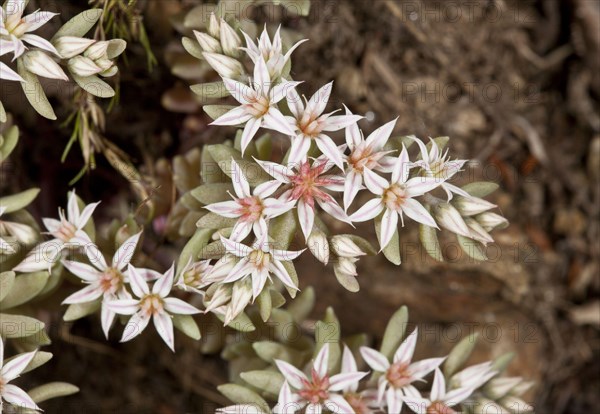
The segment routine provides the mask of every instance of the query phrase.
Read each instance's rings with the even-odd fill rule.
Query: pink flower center
[[[348,159],[348,163],[357,171],[362,172],[364,168],[373,169],[379,166],[379,160],[386,154],[383,152],[377,152],[373,153],[373,149],[369,146],[362,144],[354,148]]]
[[[62,219],[61,224],[58,230],[52,234],[54,237],[65,242],[70,241],[75,235],[77,228],[71,223],[65,219]]]
[[[344,398],[353,409],[356,414],[366,414],[371,412],[371,411],[366,402],[360,394],[352,393],[344,393]]]
[[[315,138],[320,134],[323,128],[323,123],[319,119],[312,114],[307,112],[304,112],[301,118],[297,123],[298,128],[306,135]]]
[[[245,105],[246,111],[254,117],[259,118],[265,115],[268,111],[270,107],[270,100],[265,96],[259,96],[249,99],[249,103]]]
[[[391,383],[394,388],[399,389],[404,387],[415,381],[411,374],[409,370],[409,363],[396,362],[389,368],[386,374],[386,379]]]
[[[322,379],[316,371],[317,370],[312,369],[311,378],[311,382],[303,379],[302,382],[303,387],[298,393],[301,398],[314,404],[323,403],[329,396],[329,385],[330,387],[329,378],[326,374]]]
[[[259,269],[268,269],[270,262],[270,254],[261,250],[255,250],[250,253],[249,258],[250,263],[254,264],[255,267]]]
[[[101,274],[100,279],[100,287],[105,294],[115,294],[122,289],[124,280],[124,278],[121,272],[114,268],[108,268]]]
[[[405,189],[401,186],[397,184],[394,184],[384,191],[383,196],[383,201],[386,206],[390,209],[395,210],[399,210],[407,197]]]
[[[258,197],[245,197],[247,198],[238,199],[237,201],[240,205],[240,211],[242,221],[250,222],[254,222],[259,220],[263,214],[264,206],[260,198]]]
[[[431,403],[431,405],[426,409],[426,414],[456,414],[456,411],[455,411],[443,403],[438,401]]]
[[[310,207],[314,207],[314,198],[327,201],[332,197],[317,187],[334,184],[334,180],[326,177],[319,177],[327,164],[323,163],[314,168],[311,168],[309,163],[305,162],[299,167],[298,174],[289,177],[293,188],[292,189],[291,198],[297,200],[302,198]]]
[[[151,316],[162,313],[164,309],[164,304],[163,300],[159,295],[155,294],[149,294],[144,296],[140,303],[141,311],[147,315],[147,316]]]

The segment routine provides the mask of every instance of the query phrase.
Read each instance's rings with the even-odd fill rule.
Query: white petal
[[[37,351],[25,353],[19,355],[15,357],[11,360],[5,363],[0,371],[0,375],[4,381],[9,382],[18,377],[22,372],[29,364],[35,356]]]
[[[288,156],[288,163],[295,166],[300,164],[306,161],[308,152],[309,152],[312,142],[311,138],[308,137],[303,134],[297,136],[292,138],[292,141]]]
[[[107,270],[108,266],[104,257],[102,253],[99,249],[96,244],[87,244],[84,249],[90,263],[94,265],[98,269],[102,271]]]
[[[200,313],[201,311],[193,306],[180,299],[174,298],[165,298],[164,300],[165,308],[168,312],[172,314],[183,315],[191,315]]]
[[[392,183],[398,183],[402,184],[405,183],[408,177],[410,169],[410,163],[407,151],[404,144],[402,150],[397,160],[392,171],[392,175],[391,180]]]
[[[387,413],[400,413],[402,408],[403,401],[402,399],[403,395],[401,389],[395,389],[394,387],[390,387],[386,393]]]
[[[212,122],[209,125],[227,126],[231,126],[243,124],[252,119],[256,119],[250,114],[249,114],[243,106],[238,107],[234,108],[222,115]]]
[[[354,213],[350,215],[350,220],[353,222],[364,222],[372,219],[379,215],[383,211],[384,207],[381,198],[375,198],[367,202],[358,210]]]
[[[242,104],[247,104],[255,98],[256,94],[254,90],[248,86],[240,82],[227,78],[223,78],[223,81],[227,90],[236,100]]]
[[[174,278],[174,263],[172,266],[165,272],[163,276],[158,279],[154,284],[152,288],[152,293],[158,295],[163,298],[167,297],[172,289]]]
[[[328,371],[329,351],[329,344],[325,343],[320,350],[317,355],[313,363],[313,367],[320,377],[322,378],[326,376]]]
[[[116,313],[122,315],[132,315],[136,313],[139,309],[139,301],[134,299],[117,299],[115,300],[109,300],[104,302],[103,305],[107,306],[111,310]]]
[[[360,120],[364,117],[357,115],[335,115],[327,118],[324,122],[322,130],[327,132],[336,131],[349,127],[357,123]]]
[[[447,406],[451,407],[456,405],[462,402],[472,395],[475,390],[472,388],[468,388],[464,387],[453,390],[449,392],[444,396],[443,401]]]
[[[398,220],[398,214],[396,211],[386,208],[383,214],[381,222],[380,243],[380,247],[382,251],[389,243],[397,230]]]
[[[127,342],[140,335],[148,325],[150,320],[150,316],[144,313],[138,312],[133,315],[129,320],[124,329],[123,335],[120,342]]]
[[[329,394],[329,396],[325,402],[325,408],[331,412],[331,413],[342,414],[354,413],[352,406],[345,400],[343,396],[336,394]]]
[[[295,289],[299,289],[298,288],[293,281],[289,275],[289,274],[283,265],[277,260],[273,260],[270,264],[269,270],[288,287]]]
[[[389,138],[394,128],[398,118],[397,118],[378,128],[369,135],[366,140],[366,145],[370,147],[376,151],[382,150]]]
[[[378,195],[382,195],[384,192],[390,185],[387,180],[368,169],[364,169],[363,174],[364,182],[366,186],[373,194]]]
[[[161,337],[173,352],[175,351],[174,346],[174,338],[173,323],[170,315],[166,313],[156,313],[153,317],[154,326]]]
[[[13,405],[17,407],[27,408],[35,410],[42,411],[35,403],[27,393],[18,387],[12,384],[6,384],[3,391],[2,396],[6,401]]]
[[[441,365],[445,358],[432,358],[428,359],[422,360],[411,364],[409,368],[411,375],[417,379],[421,379],[422,378]]]
[[[297,213],[301,228],[306,240],[307,240],[312,230],[314,222],[315,214],[314,209],[302,200],[299,200],[297,207]]]
[[[388,359],[381,353],[373,349],[364,346],[360,348],[361,354],[366,363],[374,370],[380,372],[385,372],[390,366]]]
[[[231,178],[234,189],[238,197],[243,198],[249,197],[251,196],[249,184],[242,170],[232,157],[231,161],[232,169],[232,176]]]
[[[431,401],[441,401],[444,397],[446,393],[446,386],[444,376],[440,370],[436,368],[433,381],[430,396]]]
[[[256,133],[263,123],[260,119],[251,117],[248,121],[244,127],[241,139],[241,151],[244,156],[245,151],[253,137],[257,134]]]
[[[347,174],[344,184],[344,195],[343,193],[344,208],[347,210],[350,205],[351,205],[357,194],[360,190],[362,186],[362,175],[353,169]]]
[[[271,249],[271,254],[276,260],[287,261],[291,261],[295,259],[301,255],[306,249],[305,249],[298,251],[292,251],[275,249]]]
[[[0,62],[0,79],[8,80],[10,81],[14,81],[25,82],[25,81],[18,73],[13,70],[3,62]]]
[[[295,82],[283,80],[282,82],[275,86],[270,90],[270,96],[269,96],[271,103],[275,104],[279,102],[286,97],[290,90],[295,90],[296,86],[302,82]]]
[[[254,76],[253,82],[256,84],[255,89],[261,89],[266,92],[271,86],[271,81],[267,66],[265,61],[263,57],[261,56],[256,63],[253,74]]]
[[[73,261],[63,260],[62,263],[67,269],[76,276],[86,281],[91,282],[98,280],[101,274],[98,270],[88,265],[81,263]]]
[[[438,228],[437,224],[429,212],[417,201],[410,198],[406,198],[403,202],[401,206],[402,211],[408,215],[409,217],[418,222],[427,225],[431,227]]]
[[[333,83],[332,81],[318,89],[308,102],[305,110],[314,116],[312,117],[316,117],[323,113],[329,100],[332,91]]]
[[[256,269],[252,274],[252,287],[253,301],[257,298],[263,290],[266,282],[268,278],[268,269]]]
[[[333,217],[340,221],[345,222],[351,224],[351,220],[346,213],[332,197],[326,201],[319,199],[317,201],[320,207],[326,212]]]
[[[394,355],[393,362],[410,363],[413,357],[418,337],[418,328],[415,328],[403,341],[399,347]]]
[[[31,45],[50,52],[56,54],[54,55],[60,56],[60,55],[53,45],[47,40],[37,35],[30,34],[26,34],[21,36],[21,40],[26,42]]]
[[[343,162],[342,155],[334,141],[328,136],[321,133],[316,141],[318,147],[325,156],[337,166],[341,169],[343,169]]]
[[[232,218],[236,218],[240,217],[240,205],[235,201],[222,201],[224,202],[219,202],[207,205],[204,208],[223,217]]]
[[[221,236],[221,241],[225,247],[228,253],[232,254],[238,257],[245,257],[249,255],[253,250],[252,248],[240,243],[225,238]]]
[[[106,338],[107,340],[109,337],[109,332],[113,322],[116,315],[113,311],[109,309],[109,307],[103,304],[102,308],[101,309],[101,322],[102,328]]]
[[[404,396],[403,399],[404,402],[409,409],[415,413],[420,414],[427,414],[427,409],[431,403],[429,400],[422,398],[414,397],[410,397]]]
[[[335,375],[330,378],[330,391],[340,391],[352,387],[356,389],[360,380],[365,377],[369,373],[365,372],[349,372]]]
[[[118,248],[113,257],[111,266],[119,270],[123,270],[127,266],[131,260],[135,251],[140,237],[143,232],[140,232],[130,237]]]
[[[304,105],[302,99],[295,88],[291,88],[286,90],[286,99],[288,107],[296,119],[299,119],[302,115],[304,111]]]
[[[308,379],[304,373],[292,365],[284,361],[276,359],[275,362],[279,370],[283,375],[288,383],[294,388],[299,390],[303,388],[302,380],[308,381]]]
[[[346,373],[357,372],[357,366],[356,361],[352,352],[348,346],[344,345],[341,368],[342,373]]]
[[[414,177],[410,179],[406,182],[406,188],[407,196],[414,197],[422,195],[436,188],[442,184],[444,180],[437,178]]]
[[[258,163],[263,169],[267,173],[279,181],[283,183],[289,183],[290,181],[288,177],[290,176],[291,172],[289,168],[285,166],[272,162],[259,160],[254,157],[254,161]]]
[[[62,304],[76,304],[93,302],[102,296],[103,292],[98,285],[94,284],[95,285],[90,285],[74,293],[63,300]]]
[[[149,294],[150,292],[148,285],[146,281],[138,271],[138,270],[129,263],[128,270],[129,282],[134,294],[141,299],[145,294]]]
[[[100,203],[101,202],[95,202],[97,203],[92,203],[88,205],[86,205],[76,221],[70,221],[75,224],[78,229],[82,229],[87,223],[95,210]]]
[[[263,117],[263,127],[269,129],[275,130],[282,133],[286,135],[292,136],[296,133],[292,127],[282,113],[276,107],[271,107],[268,111]]]
[[[24,17],[24,20],[28,25],[26,32],[31,32],[36,30],[48,22],[49,20],[58,15],[58,13],[54,13],[47,11],[37,11]]]
[[[258,197],[265,199],[273,194],[282,184],[277,180],[270,180],[259,185],[254,189],[253,194]]]
[[[246,238],[249,235],[253,228],[253,223],[244,221],[238,221],[234,226],[230,235],[229,239],[235,242],[240,242]]]
[[[67,217],[69,222],[77,225],[80,215],[80,210],[78,204],[77,198],[74,189],[70,194],[68,199],[67,208]]]

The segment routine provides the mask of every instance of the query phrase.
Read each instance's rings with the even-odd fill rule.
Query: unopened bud
[[[533,407],[525,402],[521,399],[512,395],[509,395],[499,400],[500,404],[505,407],[509,407],[512,413],[528,413],[533,411]]]
[[[343,275],[348,276],[354,276],[354,277],[358,275],[357,270],[355,263],[356,263],[357,259],[350,258],[344,257],[340,257],[336,263],[334,267],[336,271]]]
[[[484,244],[490,243],[494,241],[490,234],[475,220],[471,218],[466,218],[465,221],[467,224],[471,233],[469,237],[480,242]]]
[[[30,245],[34,243],[38,238],[38,232],[30,226],[24,224],[13,222],[4,221],[0,223],[0,228],[4,227],[7,232],[13,236],[20,242],[26,245]]]
[[[519,377],[499,377],[501,378],[496,378],[489,381],[484,388],[484,392],[490,399],[497,400],[505,396],[515,387],[523,380]]]
[[[84,56],[89,58],[94,61],[99,59],[106,57],[108,46],[109,48],[109,41],[99,41],[92,45],[85,51]]]
[[[220,37],[220,24],[219,20],[214,13],[211,13],[208,25],[208,33],[213,37],[217,39],[221,38]]]
[[[238,315],[242,313],[253,297],[252,286],[248,279],[243,279],[234,283],[232,292],[231,301],[227,308],[224,324],[227,325],[233,321]]]
[[[331,246],[333,251],[337,256],[341,257],[354,258],[354,257],[366,255],[366,253],[360,249],[358,245],[348,236],[342,235],[338,235],[331,238]]]
[[[487,231],[491,231],[495,229],[500,229],[508,227],[508,220],[501,216],[495,213],[490,212],[486,212],[476,216],[475,218],[480,225]]]
[[[197,41],[204,52],[218,53],[222,52],[221,44],[218,40],[211,36],[205,33],[197,31],[193,31]]]
[[[118,72],[118,67],[115,65],[100,73],[100,75],[106,78],[111,77],[117,74]]]
[[[87,77],[95,75],[102,72],[102,68],[97,65],[94,61],[87,57],[81,56],[76,56],[68,61],[68,66],[70,71],[74,74],[83,77]]]
[[[43,77],[53,79],[59,79],[68,81],[68,78],[61,67],[49,56],[43,52],[38,50],[29,52],[23,55],[23,63],[26,69],[30,72]]]
[[[307,245],[309,249],[315,258],[324,264],[327,264],[329,260],[329,244],[326,236],[323,232],[316,228],[314,228],[307,240]]]
[[[448,203],[440,203],[433,207],[433,215],[440,226],[454,233],[467,237],[471,237],[471,233],[460,212],[455,207]]]
[[[242,47],[242,42],[239,36],[236,32],[225,20],[221,19],[220,26],[220,42],[224,53],[229,56],[236,58],[240,55],[239,47]]]
[[[474,197],[456,197],[453,203],[455,207],[459,210],[462,216],[471,216],[476,215],[497,207],[496,205],[485,200],[480,198]]]
[[[65,59],[69,59],[84,52],[89,47],[96,42],[94,39],[90,39],[86,38],[70,36],[62,36],[52,43],[59,53],[61,57]]]
[[[207,62],[219,75],[223,77],[236,79],[240,77],[244,73],[244,69],[240,62],[230,57],[221,54],[206,52],[204,52],[203,55]]]

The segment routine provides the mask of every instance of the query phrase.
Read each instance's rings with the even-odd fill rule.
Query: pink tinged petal
[[[102,271],[107,270],[108,266],[104,257],[102,253],[99,249],[95,244],[87,244],[84,249],[89,262],[93,265],[98,269]]]
[[[74,293],[63,300],[62,304],[76,304],[93,302],[102,296],[103,292],[98,285],[94,284],[86,287]]]
[[[237,201],[226,201],[222,202],[219,202],[207,205],[204,208],[223,217],[232,218],[236,218],[240,217],[240,212],[239,214],[240,206]]]
[[[278,396],[278,402],[279,406],[283,408],[290,404],[295,403],[296,401],[289,385],[287,381],[284,381],[282,388],[281,386],[280,392]]]
[[[2,79],[12,81],[25,82],[25,80],[17,73],[4,63],[0,61],[0,79]]]
[[[353,222],[364,222],[372,219],[379,215],[384,209],[381,198],[378,198],[370,200],[366,203],[358,210],[354,213],[350,215],[350,220]]]
[[[70,194],[67,205],[67,217],[69,222],[75,224],[79,228],[81,228],[77,225],[80,215],[80,210],[78,204],[77,198],[74,189]]]
[[[6,384],[3,390],[2,397],[9,403],[17,407],[26,408],[41,411],[41,410],[35,403],[27,393],[18,387],[12,384]]]
[[[166,271],[164,275],[157,280],[154,284],[152,289],[152,293],[158,295],[163,298],[167,297],[171,291],[173,285],[174,277],[174,263],[167,271]]]
[[[37,351],[25,353],[17,356],[11,360],[5,363],[0,372],[0,376],[4,381],[9,382],[18,377],[21,373],[29,364],[35,356]]]
[[[407,407],[413,412],[419,414],[427,414],[427,409],[431,403],[429,400],[423,398],[415,397],[411,397],[403,396],[403,400]]]
[[[288,92],[295,89],[300,82],[291,81],[287,81],[283,80],[282,82],[275,86],[270,90],[270,102],[273,104],[280,102],[284,98],[286,97]]]
[[[37,35],[30,34],[26,34],[21,36],[21,40],[26,42],[33,46],[34,46],[52,53],[60,57],[60,55],[53,45],[47,40]]]
[[[75,224],[78,229],[82,229],[87,223],[91,217],[94,211],[100,203],[101,202],[97,202],[88,205],[84,208],[77,220]]]
[[[263,202],[265,206],[263,211],[266,218],[272,218],[277,217],[289,211],[295,207],[297,200],[282,201],[273,199],[268,199]]]
[[[249,184],[242,170],[232,157],[231,161],[232,169],[232,182],[235,191],[238,197],[243,198],[249,197],[251,196]]]
[[[442,188],[447,192],[448,197],[448,201],[450,201],[453,197],[452,193],[457,194],[464,197],[470,197],[470,194],[468,193],[464,190],[452,184],[446,182],[441,184]]]
[[[357,115],[334,115],[336,116],[331,116],[326,119],[323,124],[322,130],[328,132],[337,131],[355,124],[364,117]]]
[[[325,408],[332,413],[343,414],[353,413],[355,412],[351,405],[345,400],[343,396],[336,394],[329,394],[329,396],[325,402]]]
[[[91,244],[92,244],[92,242],[89,236],[85,231],[81,230],[77,230],[75,233],[75,236],[70,239],[69,243],[85,247]]]
[[[135,251],[140,237],[143,232],[140,232],[130,237],[118,248],[113,257],[111,266],[119,270],[123,270],[127,266],[131,260]]]
[[[380,245],[381,251],[388,245],[397,229],[398,221],[398,213],[395,211],[388,208],[384,211],[381,222]]]
[[[292,137],[292,141],[288,157],[288,163],[293,165],[302,163],[307,159],[307,155],[311,146],[312,140],[308,137],[302,134],[293,138]]]
[[[174,345],[174,335],[173,324],[172,319],[170,315],[166,313],[158,313],[153,316],[153,322],[156,329],[159,334],[164,341],[173,352],[175,352]]]
[[[417,201],[408,197],[404,201],[401,207],[403,212],[407,214],[409,217],[418,222],[434,228],[439,228],[430,213]]]
[[[368,169],[364,169],[363,174],[364,182],[366,186],[373,194],[378,195],[382,195],[384,192],[390,185],[387,180]]]
[[[259,238],[263,237],[268,234],[268,228],[266,220],[262,218],[260,218],[260,219],[254,222],[251,227],[256,237]]]
[[[2,368],[4,360],[4,344],[2,339],[0,336],[0,373]],[[2,17],[1,15],[0,18]]]
[[[36,30],[45,24],[54,17],[58,15],[58,13],[54,13],[47,11],[37,11],[24,17],[24,21],[26,22],[28,26],[26,32],[32,32]]]
[[[193,306],[180,299],[174,298],[166,298],[164,300],[165,308],[168,312],[172,314],[183,315],[191,315],[200,313],[201,311]]]
[[[374,370],[380,372],[385,372],[390,366],[388,359],[381,353],[373,349],[364,346],[360,348],[361,354],[366,363]]]
[[[446,358],[431,358],[423,360],[410,364],[409,370],[412,376],[416,379],[420,379],[422,378],[441,365]]]
[[[58,220],[50,218],[43,218],[42,221],[46,228],[49,232],[53,233],[59,230],[61,226],[61,222]]]
[[[391,180],[392,183],[398,183],[402,184],[406,182],[410,171],[410,162],[407,151],[404,144],[402,150],[397,160],[392,171],[392,175]]]
[[[281,183],[276,180],[271,180],[257,186],[254,190],[253,194],[258,197],[264,199],[270,196],[280,187]]]
[[[284,116],[278,109],[274,107],[270,107],[267,113],[263,117],[263,127],[269,129],[275,130],[289,136],[292,136],[296,133],[290,124]]]
[[[357,366],[356,361],[352,352],[348,346],[344,345],[341,367],[341,373],[352,373],[357,372]]]
[[[253,137],[255,136],[258,130],[263,122],[261,119],[254,118],[250,118],[244,127],[241,139],[241,151],[244,156],[245,151]]]
[[[278,261],[276,260],[270,263],[269,270],[285,285],[290,288],[298,290],[298,288],[293,281],[284,266]]]
[[[363,140],[362,135],[358,126],[356,122],[346,127],[345,134],[346,142],[348,147],[351,151],[360,144]],[[346,115],[352,115],[352,112],[344,105]]]
[[[299,221],[301,228],[306,240],[307,240],[312,230],[314,222],[315,214],[314,209],[302,200],[299,200],[297,207],[297,212]]]
[[[252,285],[253,301],[257,298],[263,290],[263,289],[268,278],[268,269],[262,269],[260,270],[255,270],[252,274]]]
[[[347,174],[346,179],[344,183],[344,192],[343,196],[344,208],[347,210],[350,205],[351,205],[357,194],[360,190],[362,186],[362,175],[351,168],[351,171]]]
[[[443,401],[447,406],[451,407],[456,405],[462,402],[472,395],[475,389],[471,388],[460,388],[453,390],[449,392],[443,397]]]
[[[113,322],[116,315],[109,307],[103,304],[102,308],[101,309],[101,321],[102,329],[107,340],[109,337],[109,332]]]
[[[286,91],[286,99],[288,107],[296,119],[299,119],[302,115],[304,111],[304,105],[302,100],[300,96],[295,88],[291,88]]]
[[[291,261],[295,259],[301,255],[306,249],[305,249],[298,251],[291,251],[283,250],[273,249],[271,250],[271,254],[276,260],[285,261]]]
[[[418,328],[415,328],[404,340],[399,347],[394,355],[393,359],[394,363],[398,362],[403,363],[410,363],[413,357],[417,342],[418,336]]]
[[[446,386],[444,376],[440,370],[436,368],[432,385],[430,396],[430,400],[435,401],[441,401],[446,393]]]
[[[247,112],[243,105],[238,107],[234,108],[229,111],[210,123],[210,125],[225,126],[232,126],[239,125],[243,124],[252,119],[255,119],[251,114]]]
[[[138,312],[133,315],[129,320],[126,325],[124,329],[123,335],[120,342],[127,342],[140,335],[148,325],[150,321],[151,316],[145,313]]]
[[[343,170],[343,161],[342,154],[335,143],[329,136],[322,134],[321,133],[316,141],[316,144],[323,154],[337,166]]]
[[[402,389],[405,396],[409,397],[413,397],[420,398],[421,396],[420,392],[412,385],[408,384],[410,385],[407,385]]]
[[[102,306],[106,305],[109,309],[118,314],[123,315],[132,315],[136,313],[140,308],[140,304],[139,300],[133,299],[118,299],[114,300],[109,300],[104,302]]]
[[[329,100],[332,91],[333,81],[319,88],[315,93],[310,99],[307,104],[306,108],[306,112],[308,112],[314,116],[317,116],[323,113]]]
[[[443,179],[428,177],[414,177],[406,182],[406,191],[408,197],[414,197],[422,195],[438,187],[443,183]]]
[[[102,273],[90,266],[85,264],[73,261],[63,260],[62,262],[65,267],[72,273],[76,276],[88,282],[92,282],[98,280],[101,274]]]
[[[148,285],[146,281],[136,268],[129,264],[128,269],[129,282],[134,294],[140,298],[147,294],[151,293],[150,292]]]
[[[243,104],[247,104],[256,98],[256,94],[254,90],[248,86],[240,82],[227,78],[223,78],[223,81],[227,90],[239,103]]]
[[[392,413],[400,413],[402,408],[403,401],[402,399],[403,395],[401,390],[391,387],[387,390],[386,394],[387,412]]]
[[[360,380],[366,376],[369,372],[349,372],[335,375],[330,378],[330,391],[341,391],[350,387],[356,389]]]
[[[292,365],[284,361],[280,360],[275,360],[277,367],[288,383],[294,388],[299,390],[303,388],[302,380],[308,381],[308,379],[304,373]]]
[[[385,406],[384,402],[385,392],[387,387],[389,383],[388,382],[385,378],[385,376],[381,376],[379,379],[379,382],[377,390],[377,404],[381,407]]]
[[[316,200],[321,208],[330,215],[340,221],[351,224],[351,220],[346,213],[332,197],[329,201],[325,201],[318,199]]]
[[[221,236],[221,241],[225,247],[228,253],[232,254],[238,257],[247,257],[253,250],[252,248],[240,243],[225,238]]]
[[[291,173],[288,167],[272,162],[259,160],[254,157],[254,161],[258,163],[263,169],[267,173],[277,180],[283,183],[289,183],[290,181],[289,176]]]
[[[226,278],[221,283],[229,283],[234,282],[245,277],[251,273],[255,270],[255,264],[251,263],[245,258],[244,258],[234,266],[229,272]]]
[[[369,135],[366,140],[366,145],[370,147],[376,151],[382,150],[389,138],[394,128],[398,118],[397,118],[378,128]]]
[[[238,221],[234,226],[229,238],[231,240],[235,242],[239,242],[246,238],[249,235],[253,228],[253,222]]]
[[[316,371],[321,378],[326,377],[328,369],[329,353],[329,344],[325,343],[319,352],[314,360],[313,365],[314,370]]]

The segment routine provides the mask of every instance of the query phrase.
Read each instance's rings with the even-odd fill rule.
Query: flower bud
[[[67,81],[69,79],[60,66],[50,57],[42,51],[36,50],[24,54],[22,58],[25,68],[30,72],[43,77],[53,79],[59,79]]]
[[[216,39],[208,34],[197,31],[194,31],[194,36],[195,34],[196,39],[203,51],[207,52],[216,53],[222,53],[221,43]]]
[[[505,407],[509,407],[512,413],[528,413],[533,411],[533,407],[525,402],[521,399],[511,395],[509,395],[499,400],[500,404]]]
[[[109,41],[99,41],[92,45],[85,51],[84,56],[94,61],[102,58],[106,58],[107,50],[109,46]]]
[[[476,215],[497,207],[496,205],[485,200],[477,197],[456,197],[453,203],[455,207],[459,210],[462,216],[471,216]]]
[[[100,75],[106,78],[111,77],[117,74],[118,72],[118,67],[115,65],[100,73]]]
[[[485,245],[494,241],[490,234],[481,226],[478,222],[471,218],[466,218],[465,221],[467,224],[471,233],[469,237],[482,243]]]
[[[213,286],[217,286],[216,290],[210,295],[207,293],[204,297],[205,313],[211,312],[215,309],[225,305],[231,300],[232,294],[232,288],[228,285],[223,284],[215,285]]]
[[[208,29],[208,33],[214,38],[219,39],[220,37],[220,23],[214,12],[212,13],[211,13],[207,29]]]
[[[248,279],[243,279],[234,283],[232,292],[231,301],[227,308],[224,324],[226,326],[234,320],[238,315],[242,313],[253,297],[252,286]]]
[[[307,245],[309,249],[315,258],[324,264],[327,264],[329,260],[329,244],[326,236],[323,232],[316,228],[314,228],[307,240]]]
[[[239,47],[242,47],[242,42],[239,36],[233,28],[223,19],[221,19],[220,30],[220,43],[225,54],[235,58],[239,57],[240,53]]]
[[[89,47],[96,42],[94,39],[90,39],[86,38],[70,36],[62,36],[52,43],[62,58],[69,59],[84,52]]]
[[[471,237],[471,233],[465,221],[457,209],[449,203],[440,203],[433,207],[433,215],[440,226],[454,233],[467,237]]]
[[[500,229],[508,227],[508,220],[501,216],[495,213],[490,212],[486,212],[476,216],[475,218],[480,225],[488,232],[498,228]]]
[[[38,238],[38,232],[30,226],[23,224],[14,222],[4,221],[0,221],[0,229],[3,227],[10,234],[14,237],[20,242],[26,245],[30,245],[34,243]]]
[[[221,54],[206,52],[204,52],[203,55],[207,62],[219,75],[223,77],[236,79],[240,77],[244,73],[244,69],[240,62],[230,57]]]
[[[510,391],[520,383],[522,382],[522,377],[501,377],[490,380],[486,385],[483,390],[486,396],[494,400],[497,400],[509,394]]]
[[[76,56],[68,61],[68,66],[70,71],[74,74],[83,77],[87,77],[95,75],[103,71],[96,63],[90,59],[86,57],[80,56]]]
[[[360,249],[358,245],[348,236],[342,235],[338,235],[331,238],[331,246],[334,253],[339,257],[354,258],[354,257],[366,255],[366,253]]]
[[[356,263],[358,259],[344,257],[340,257],[334,266],[335,271],[345,276],[351,276],[355,277],[358,275],[357,270],[355,263]]]
[[[105,71],[113,67],[114,63],[112,60],[106,58],[102,58],[94,61],[94,63],[104,71]]]

